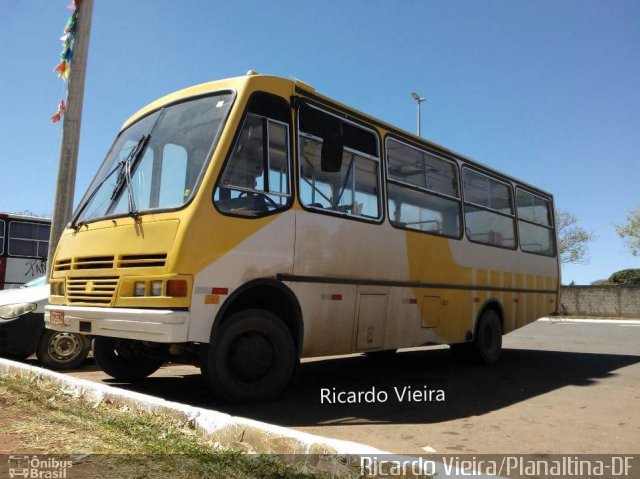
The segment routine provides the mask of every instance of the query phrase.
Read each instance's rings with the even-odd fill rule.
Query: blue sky
[[[409,95],[414,89],[428,98],[423,111],[423,134],[429,139],[553,193],[557,207],[570,210],[599,238],[590,245],[591,264],[563,267],[563,282],[588,283],[623,268],[640,266],[614,234],[612,225],[623,221],[627,212],[640,204],[640,1],[625,1],[385,1],[241,1],[96,0],[86,82],[76,199],[82,195],[121,125],[129,115],[157,97],[189,85],[245,73],[248,69],[302,79],[323,93],[408,130],[415,131],[415,103]],[[51,71],[59,56],[61,31],[70,13],[65,7],[70,0],[0,1],[0,43],[5,51],[0,82],[0,161],[2,168],[1,211],[27,210],[50,214],[62,126],[48,124],[66,85]]]

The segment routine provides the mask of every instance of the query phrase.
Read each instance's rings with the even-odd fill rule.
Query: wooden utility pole
[[[66,104],[66,112],[63,117],[63,128],[56,188],[47,262],[47,277],[50,277],[53,260],[58,242],[65,227],[71,219],[74,197],[78,153],[83,101],[85,77],[94,0],[83,0],[78,6],[78,16],[76,20],[76,28],[74,40],[73,53],[68,81],[68,90]]]

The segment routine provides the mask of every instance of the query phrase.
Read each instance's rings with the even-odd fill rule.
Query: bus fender
[[[304,329],[301,306],[296,296],[290,288],[280,281],[268,278],[261,278],[247,282],[233,291],[222,305],[215,317],[211,331],[210,342],[212,342],[218,328],[227,318],[240,311],[247,309],[263,309],[273,313],[285,322],[292,334],[296,347],[297,357],[301,355]]]

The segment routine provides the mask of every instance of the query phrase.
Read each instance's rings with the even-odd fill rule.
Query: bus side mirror
[[[342,160],[344,145],[344,138],[340,133],[330,132],[324,137],[321,152],[321,170],[324,172],[334,173],[340,171],[342,166]]]

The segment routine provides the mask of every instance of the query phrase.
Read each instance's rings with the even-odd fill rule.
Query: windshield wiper
[[[132,183],[132,171],[134,171],[143,154],[150,139],[151,135],[147,134],[142,137],[136,146],[135,150],[132,155],[128,158],[127,164],[125,166],[125,176],[127,185],[129,201],[129,215],[136,219],[139,215],[136,207]]]
[[[126,164],[124,169],[125,175],[128,194],[128,200],[129,214],[134,218],[138,218],[139,214],[136,207],[134,195],[132,185],[132,177],[131,172],[135,165],[131,161]]]
[[[129,212],[133,217],[137,216],[131,183],[131,172],[137,162],[151,135],[143,135],[136,145],[129,153],[126,158],[118,162],[117,164],[93,190],[76,214],[70,225],[76,231],[84,222],[78,222],[79,217],[97,193],[106,182],[114,173],[118,172],[118,176],[114,188],[110,197],[110,201],[113,202],[119,194],[122,188],[123,184],[127,184],[129,199]]]
[[[123,162],[123,166],[120,172],[115,186],[111,196],[111,200],[114,201],[119,195],[122,189],[123,185],[126,185],[128,194],[128,207],[129,215],[135,218],[139,216],[136,206],[132,184],[132,173],[140,159],[150,138],[149,134],[141,137],[136,145],[127,156]]]

